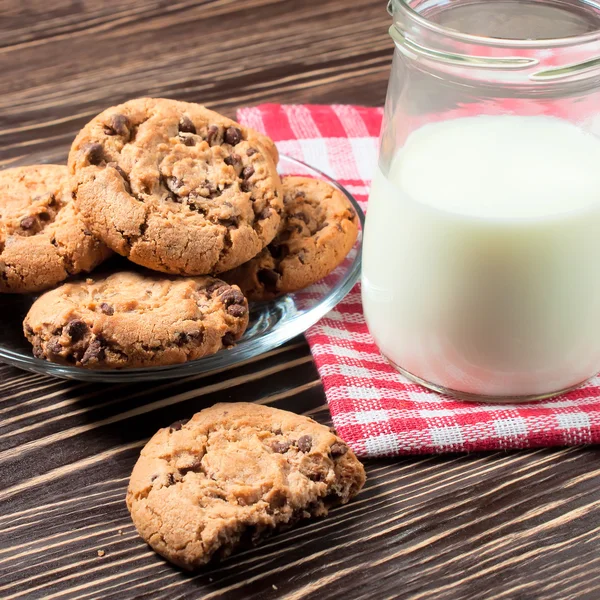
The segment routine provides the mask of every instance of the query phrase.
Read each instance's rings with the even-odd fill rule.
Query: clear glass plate
[[[349,292],[359,279],[361,264],[361,245],[364,214],[353,196],[339,184],[320,171],[290,157],[281,156],[278,168],[281,175],[299,175],[327,180],[348,197],[359,217],[361,230],[357,242],[344,262],[323,280],[299,292],[287,295],[270,302],[252,304],[250,308],[250,323],[245,334],[235,347],[197,360],[169,366],[118,370],[92,370],[57,364],[33,358],[31,346],[23,335],[22,321],[35,297],[28,296],[0,294],[0,361],[34,372],[83,381],[120,382],[148,381],[184,377],[233,366],[274,348],[302,333],[314,324],[331,309]]]

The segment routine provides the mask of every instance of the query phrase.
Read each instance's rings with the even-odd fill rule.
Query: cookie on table
[[[301,519],[325,516],[330,507],[346,503],[358,493],[365,481],[364,468],[349,448],[328,428],[306,417],[266,406],[249,403],[216,404],[196,414],[188,422],[178,422],[157,432],[145,446],[132,472],[127,497],[127,504],[138,533],[155,551],[178,566],[191,570],[204,564],[213,558],[225,558],[238,548],[256,544],[276,531],[288,528]]]
[[[358,217],[345,195],[329,184],[323,181],[302,177],[289,176],[282,179],[284,194],[284,211],[280,233],[261,253],[243,265],[220,276],[227,281],[238,284],[248,299],[256,301],[267,300],[305,288],[326,276],[342,262],[354,245],[358,232]]]
[[[59,363],[89,368],[118,368],[168,365],[197,359],[231,345],[243,335],[248,323],[247,301],[238,288],[211,277],[181,278],[147,275],[134,272],[120,272],[104,278],[65,284],[41,296],[32,306],[24,321],[24,331],[36,357]]]
[[[109,249],[95,237],[75,212],[71,195],[67,167],[58,165],[40,165],[11,168],[0,172],[0,292],[24,293],[35,292],[47,289],[63,281],[70,275],[91,270],[111,253]]]
[[[134,262],[152,269],[173,274],[196,275],[225,271],[250,259],[272,240],[278,229],[283,208],[281,184],[276,168],[276,149],[266,137],[198,104],[162,99],[140,98],[105,110],[83,128],[73,143],[69,157],[69,168],[74,177],[74,191],[78,208],[96,235],[115,251]]]

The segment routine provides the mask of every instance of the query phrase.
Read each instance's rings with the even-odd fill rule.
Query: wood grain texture
[[[160,427],[219,401],[256,401],[307,414],[326,424],[329,419],[320,382],[304,340],[298,340],[231,371],[148,385],[92,385],[49,379],[0,365],[0,599],[170,598],[246,600],[298,599],[556,599],[600,597],[600,452],[596,449],[573,449],[367,461],[367,488],[351,505],[334,510],[329,518],[301,527],[193,576],[181,573],[153,554],[136,535],[123,502],[128,475],[145,440]],[[144,94],[199,101],[233,116],[238,106],[266,102],[342,102],[382,105],[391,56],[385,0],[276,0],[154,1],[0,0],[0,165],[64,161],[72,137],[88,119],[107,106]]]

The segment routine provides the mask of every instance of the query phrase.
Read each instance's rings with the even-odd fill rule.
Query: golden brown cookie
[[[109,249],[95,238],[75,211],[71,197],[67,166],[39,165],[12,168],[0,172],[0,292],[28,293],[47,289],[66,279],[70,275],[92,269],[109,255]]]
[[[326,276],[342,262],[355,243],[358,232],[358,218],[352,206],[344,194],[326,182],[309,178],[289,176],[282,179],[284,194],[284,211],[280,233],[262,252],[246,263],[221,275],[224,280],[238,285],[249,300],[259,301],[272,299],[278,296],[305,288]]]
[[[66,284],[41,296],[32,306],[24,321],[24,333],[33,346],[34,355],[49,361],[89,368],[118,368],[168,365],[197,359],[231,345],[243,335],[248,323],[247,302],[238,288],[211,277],[185,278],[162,277],[131,272],[120,272],[107,277]]]
[[[278,530],[288,528],[301,519],[326,515],[330,507],[346,503],[358,493],[365,481],[364,469],[351,450],[328,428],[306,417],[266,406],[249,403],[218,404],[200,412],[186,422],[179,422],[158,431],[146,445],[132,472],[127,497],[127,504],[138,533],[157,552],[173,563],[190,570],[205,564],[213,557],[224,558],[240,547],[255,544]]]
[[[280,180],[276,170],[274,145],[265,148],[266,137],[197,104],[164,99],[141,98],[106,110],[85,126],[74,141],[69,157],[69,167],[74,177],[77,206],[92,230],[112,249],[136,263],[156,270],[174,274],[197,275],[220,272],[235,267],[255,255],[272,240],[278,228],[283,205]]]

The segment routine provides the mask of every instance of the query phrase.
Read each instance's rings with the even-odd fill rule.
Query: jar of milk
[[[600,371],[600,137],[600,6],[589,0],[391,0],[389,9],[395,19],[390,31],[396,47],[385,110],[378,169],[372,184],[365,231],[362,293],[367,324],[382,353],[403,374],[427,387],[468,399],[495,401],[527,400],[554,395],[576,386]]]

